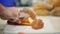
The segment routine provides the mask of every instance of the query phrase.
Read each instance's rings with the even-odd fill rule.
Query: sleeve
[[[0,4],[1,2],[1,0],[0,0]]]
[[[0,2],[3,6],[10,7],[14,6],[15,0],[0,0]]]

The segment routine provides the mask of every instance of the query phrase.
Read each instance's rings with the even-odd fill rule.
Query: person
[[[18,21],[19,15],[20,17],[20,13],[16,8],[15,6],[14,8],[15,1],[13,0],[0,0],[0,18],[4,20],[9,20],[13,22],[14,22]]]
[[[4,20],[8,20],[12,22],[15,22],[20,23],[19,18],[21,12],[16,9],[18,8],[14,7],[14,4],[17,3],[13,0],[0,0],[0,18]],[[32,12],[34,16],[33,16],[35,19],[35,15],[34,12]],[[28,11],[27,13],[29,13]]]

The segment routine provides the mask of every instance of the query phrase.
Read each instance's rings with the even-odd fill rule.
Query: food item
[[[12,22],[8,21],[7,23],[11,25],[19,25],[30,26],[34,29],[36,29],[34,30],[40,29],[44,27],[44,24],[42,20],[38,19],[33,20],[31,18],[27,19],[27,18],[22,19],[24,18],[19,18],[21,22],[20,24],[16,23],[17,22]],[[32,21],[33,22],[29,22],[31,19]],[[29,21],[29,19],[30,19],[30,20]]]
[[[60,7],[60,0],[56,0],[56,3],[54,3],[54,9],[56,7]]]
[[[18,21],[21,21],[21,23],[13,22],[8,21],[7,23],[11,25],[26,25],[30,26],[30,21],[29,23],[28,18],[22,17],[18,19],[20,20]]]
[[[43,20],[37,19],[35,19],[32,24],[31,24],[33,29],[39,29],[43,28],[44,24],[42,21]]]
[[[47,2],[52,5],[55,5],[53,4],[57,1],[55,0],[48,0]]]
[[[50,14],[54,16],[60,16],[60,7],[56,7],[56,8],[52,10]]]
[[[60,0],[48,0],[49,5],[50,4],[55,8],[56,7],[60,7]]]
[[[37,15],[49,15],[51,13],[47,10],[41,10],[43,9],[35,11]]]
[[[53,8],[53,6],[47,3],[41,2],[36,3],[33,7],[34,11],[40,10],[41,9],[45,9],[49,10]]]
[[[37,18],[36,17],[36,13],[33,11],[25,8],[21,10],[20,11],[20,12],[25,13],[26,13],[33,19]]]
[[[27,17],[23,17],[25,18],[23,19],[21,24],[25,25],[29,25],[30,26],[32,22],[31,23],[29,19],[30,17],[28,15]]]
[[[24,26],[22,25],[26,26],[30,26],[34,29],[36,29],[34,30],[40,29],[44,27],[44,24],[42,20],[38,19],[34,19],[34,20],[29,17],[25,18],[27,17],[23,18],[25,17],[21,18],[19,18],[19,21],[21,21],[21,23],[12,22],[8,21],[7,23],[10,25],[20,25]]]

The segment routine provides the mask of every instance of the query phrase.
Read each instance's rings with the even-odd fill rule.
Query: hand
[[[0,18],[4,20],[9,20],[13,22],[17,21],[20,15],[20,12],[14,7],[4,7],[4,6],[0,4]]]

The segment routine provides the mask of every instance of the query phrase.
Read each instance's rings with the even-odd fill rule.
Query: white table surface
[[[60,17],[48,16],[38,16],[38,18],[42,19],[44,22],[44,28],[37,30],[35,30],[28,26],[16,26],[6,25],[4,32],[4,33],[8,34],[7,33],[16,33],[20,32],[31,33],[55,33],[60,32],[60,25],[59,27],[60,23]],[[13,32],[13,31],[14,31],[15,32]]]

